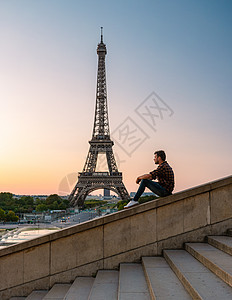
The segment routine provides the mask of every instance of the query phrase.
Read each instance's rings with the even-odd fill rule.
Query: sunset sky
[[[137,176],[154,170],[153,154],[155,150],[164,149],[167,155],[167,160],[174,170],[176,179],[175,192],[231,175],[232,167],[232,8],[232,0],[153,0],[149,1],[123,0],[116,1],[40,0],[0,0],[0,191],[7,191],[17,194],[62,194],[69,193],[77,173],[82,171],[89,148],[88,142],[91,138],[94,118],[97,68],[97,58],[96,47],[100,40],[100,27],[104,26],[104,41],[107,47],[106,66],[108,101],[111,135],[116,144],[113,148],[119,168],[123,173],[123,180],[129,192],[136,191],[137,187],[135,180]],[[119,135],[127,129],[136,133],[129,140]],[[155,102],[159,108],[151,108]],[[99,168],[105,165],[100,163]]]

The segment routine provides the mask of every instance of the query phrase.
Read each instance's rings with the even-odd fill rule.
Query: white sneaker
[[[137,201],[131,200],[128,204],[123,207],[125,208],[129,208],[133,206],[137,205],[140,203]]]

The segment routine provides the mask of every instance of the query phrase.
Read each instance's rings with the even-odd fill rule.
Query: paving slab
[[[68,291],[71,286],[71,284],[55,284],[52,288],[43,299],[44,300],[51,300],[49,299],[56,300],[63,300]]]
[[[230,236],[208,236],[208,243],[213,246],[225,252],[230,255],[232,255],[232,237]]]
[[[208,244],[204,243],[186,243],[185,246],[186,250],[202,263],[224,281],[231,286],[232,286],[232,256]]]
[[[132,263],[128,263],[126,264],[120,264],[119,288],[118,293],[118,300],[134,300],[132,299],[139,300],[149,300],[151,299],[149,293],[148,287],[146,281],[145,276],[142,265],[140,264]]]
[[[186,290],[178,278],[172,270],[166,261],[163,257],[142,257],[142,261],[148,285],[152,299],[161,300],[177,299],[180,300],[191,300],[192,298]]]
[[[65,300],[88,300],[91,289],[92,289],[93,283],[95,279],[92,277],[77,277],[67,293],[64,299]]]
[[[99,270],[93,284],[88,300],[117,300],[118,284],[119,271],[104,270]]]
[[[47,295],[48,291],[49,290],[36,290],[38,291],[33,291],[30,295],[26,297],[26,300],[41,300]]]
[[[164,250],[164,256],[167,261],[171,267],[185,287],[194,300],[231,300],[232,298],[232,288],[219,278],[190,254],[184,250]]]

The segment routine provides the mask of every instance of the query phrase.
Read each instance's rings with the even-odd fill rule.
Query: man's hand
[[[139,184],[139,182],[143,179],[150,179],[151,180],[152,179],[152,175],[150,174],[146,174],[142,175],[138,177],[137,176],[136,183]]]
[[[136,180],[136,182],[138,185],[141,180],[139,176]]]

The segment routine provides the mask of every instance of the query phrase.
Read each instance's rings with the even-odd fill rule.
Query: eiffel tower
[[[107,103],[106,80],[105,61],[105,57],[107,53],[106,46],[103,42],[103,37],[102,26],[101,29],[101,41],[98,45],[97,49],[98,59],[97,88],[96,93],[96,102],[94,124],[92,138],[89,142],[90,146],[86,161],[82,172],[78,174],[78,180],[68,199],[73,207],[82,207],[88,194],[97,189],[108,189],[114,191],[122,199],[128,200],[130,198],[122,180],[122,173],[118,171],[116,162],[112,148],[114,144],[110,137],[109,121]],[[108,172],[96,172],[96,167],[99,153],[104,153],[106,156],[108,167]]]

